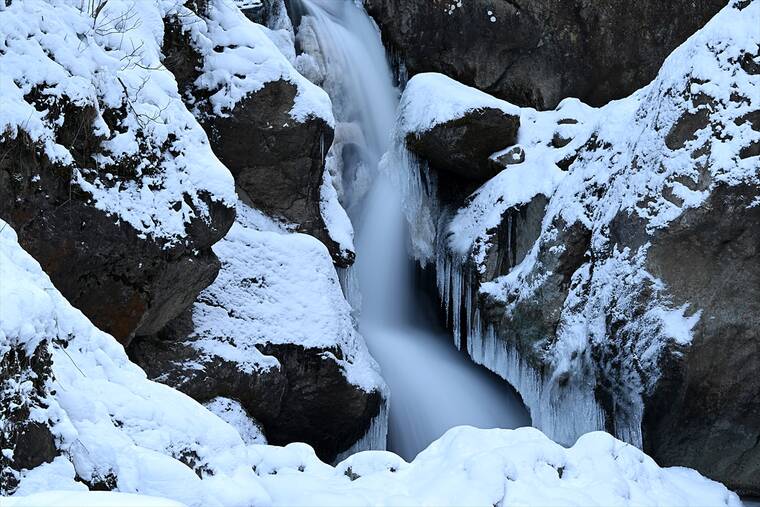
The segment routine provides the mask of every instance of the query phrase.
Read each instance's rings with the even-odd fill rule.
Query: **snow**
[[[205,354],[218,356],[237,363],[246,372],[279,366],[277,360],[258,351],[256,345],[297,343],[305,348],[340,349],[343,359],[337,360],[349,381],[367,391],[385,390],[384,384],[362,338],[355,329],[350,308],[343,295],[336,272],[326,247],[312,236],[285,231],[264,223],[266,230],[261,229],[262,220],[253,209],[239,202],[237,220],[225,238],[212,247],[223,265],[214,283],[201,293],[193,308],[194,334],[190,337],[192,346]]]
[[[204,404],[204,407],[232,426],[240,435],[243,441],[247,444],[266,444],[266,439],[257,423],[248,415],[240,403],[233,399],[222,397],[215,398]]]
[[[4,276],[0,289],[1,301],[21,300],[17,304],[35,314],[37,329],[19,334],[20,329],[13,320],[0,319],[0,348],[5,354],[9,344],[39,343],[52,337],[53,379],[49,380],[46,413],[62,453],[52,462],[21,473],[19,490],[3,505],[133,505],[137,506],[352,505],[627,505],[707,505],[739,507],[739,498],[724,487],[684,468],[661,468],[639,450],[600,432],[585,435],[569,449],[552,442],[537,429],[487,430],[464,427],[453,428],[409,463],[386,451],[362,451],[333,467],[320,461],[309,446],[295,443],[285,447],[246,445],[235,429],[189,398],[168,387],[148,381],[140,369],[128,361],[120,344],[100,331],[61,297],[37,263],[19,247],[14,230],[2,223],[0,233],[0,267]],[[114,474],[116,493],[87,492],[74,476],[93,481],[109,473]],[[177,460],[186,450],[195,460],[195,471]],[[232,407],[231,403],[218,399],[214,405]]]
[[[338,176],[338,168],[336,168],[339,159],[338,150],[331,147],[325,162],[325,170],[323,176],[323,182],[320,189],[320,212],[330,237],[339,245],[341,253],[344,257],[355,251],[354,242],[354,231],[352,223],[346,211],[340,203],[335,181]]]
[[[39,507],[44,506],[67,507],[183,507],[185,504],[163,498],[154,497],[143,495],[98,491],[75,492],[69,491],[49,491],[21,497],[21,496],[4,499],[3,503],[4,507]]]
[[[208,218],[206,207],[200,196],[207,193],[214,200],[234,205],[235,195],[232,176],[213,154],[204,132],[182,102],[173,75],[162,66],[160,45],[163,37],[163,18],[170,2],[163,0],[142,2],[137,10],[134,3],[126,0],[111,0],[96,20],[78,8],[84,3],[77,0],[29,0],[13,3],[0,12],[0,39],[4,48],[0,56],[0,126],[3,138],[12,139],[24,131],[52,161],[74,167],[74,183],[92,195],[93,205],[129,223],[147,235],[174,241],[185,236],[185,226],[193,217]],[[36,107],[24,97],[36,90],[41,90],[46,106],[69,99],[75,106],[95,108],[94,131],[103,138],[100,150],[93,155],[97,169],[78,166],[69,148],[56,142],[56,133],[63,121],[55,115],[54,108]],[[121,108],[126,112],[117,129],[111,132],[102,115],[107,111]],[[117,177],[115,167],[121,162],[131,165],[133,156],[139,159],[134,177]],[[195,210],[186,203],[183,196],[188,196]],[[173,208],[181,202],[179,212]]]
[[[420,73],[409,80],[402,96],[399,108],[399,117],[397,128],[403,134],[424,132],[439,124],[462,117],[468,112],[479,109],[492,108],[501,110],[507,114],[519,115],[519,108],[505,101],[497,99],[479,90],[462,84],[444,75],[435,73]]]

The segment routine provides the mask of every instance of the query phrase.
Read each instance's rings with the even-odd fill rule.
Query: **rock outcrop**
[[[411,75],[424,72],[439,72],[518,105],[547,109],[554,108],[563,97],[576,97],[592,105],[600,105],[628,95],[653,79],[665,58],[682,42],[704,24],[726,3],[722,0],[712,0],[659,2],[655,0],[628,2],[624,0],[584,1],[541,0],[472,0],[465,2],[439,2],[427,0],[366,0],[364,5],[380,26],[387,46]]]
[[[448,171],[458,176],[482,182],[494,176],[500,169],[497,165],[490,163],[489,158],[492,154],[514,143],[519,125],[519,117],[508,114],[499,109],[491,108],[469,110],[458,118],[437,124],[430,129],[423,132],[407,134],[406,146],[418,156],[428,161],[434,169]]]
[[[475,360],[503,376],[519,390],[530,409],[533,423],[559,441],[569,443],[585,432],[602,428],[644,449],[662,464],[689,466],[746,494],[760,494],[760,387],[754,373],[760,365],[759,307],[760,167],[754,148],[760,139],[757,117],[760,83],[756,67],[760,3],[733,2],[667,59],[655,82],[634,95],[595,110],[566,99],[555,111],[521,110],[520,145],[492,156],[495,162],[512,154],[503,171],[480,187],[455,211],[444,209],[430,215],[439,218],[437,261],[439,287],[457,343]]]

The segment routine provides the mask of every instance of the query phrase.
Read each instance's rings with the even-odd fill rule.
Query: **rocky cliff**
[[[588,1],[584,0],[474,0],[449,2],[425,0],[364,0],[367,9],[381,27],[387,47],[410,75],[425,72],[438,72],[518,105],[547,109],[554,108],[563,97],[575,97],[596,106],[624,97],[653,79],[664,59],[724,5],[724,0],[675,1],[663,2],[652,0],[630,2],[623,0]]]
[[[691,466],[746,493],[760,492],[760,410],[755,372],[760,364],[760,338],[757,333],[760,217],[757,113],[760,6],[757,2],[733,2],[666,59],[655,81],[629,97],[597,109],[568,98],[553,111],[539,112],[502,103],[500,109],[520,116],[517,144],[512,145],[513,131],[504,129],[503,148],[489,158],[504,169],[456,205],[439,197],[455,193],[443,187],[468,183],[438,179],[438,195],[412,196],[419,257],[436,263],[440,292],[457,343],[478,363],[485,364],[515,385],[530,408],[533,423],[558,440],[569,443],[586,431],[602,428],[646,450],[665,464]],[[426,73],[412,78],[403,97],[400,132],[406,132],[404,145],[427,163],[419,167],[434,178],[451,172],[410,140],[442,135],[433,125],[479,123],[482,111],[499,106],[495,99],[444,77]],[[421,97],[455,97],[438,109],[440,118],[419,104]]]

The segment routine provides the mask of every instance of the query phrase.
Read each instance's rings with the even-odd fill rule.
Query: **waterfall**
[[[489,372],[471,362],[451,344],[451,338],[439,323],[427,296],[415,290],[413,265],[408,255],[408,223],[401,195],[409,190],[400,187],[396,171],[418,171],[419,167],[397,167],[408,162],[405,157],[382,156],[391,150],[399,95],[377,27],[359,4],[352,0],[298,0],[291,6],[301,20],[297,40],[302,53],[297,59],[299,70],[325,89],[331,97],[337,121],[335,141],[328,158],[329,169],[356,231],[356,265],[340,275],[344,291],[357,312],[359,327],[390,388],[388,448],[408,460],[451,427],[459,425],[511,428],[530,424],[530,420],[519,398],[508,385]],[[369,433],[382,433],[375,424]]]

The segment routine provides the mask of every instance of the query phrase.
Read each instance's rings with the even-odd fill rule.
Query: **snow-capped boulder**
[[[241,202],[238,206],[238,218],[227,236],[213,248],[222,265],[217,280],[200,295],[192,310],[167,326],[159,336],[138,339],[129,347],[130,356],[145,369],[149,377],[178,389],[203,403],[220,396],[238,400],[247,413],[260,423],[269,443],[280,445],[301,441],[310,444],[321,458],[329,463],[368,433],[373,423],[384,425],[385,387],[360,335],[355,331],[350,308],[344,297],[327,250],[319,241],[307,235],[290,232],[261,213]],[[384,447],[384,434],[368,445]]]
[[[210,0],[194,10],[190,4],[165,18],[164,63],[175,75],[185,100],[207,132],[215,153],[234,175],[238,189],[258,208],[291,224],[296,229],[316,237],[328,247],[336,264],[345,267],[354,261],[353,245],[344,241],[340,231],[334,230],[330,217],[323,216],[324,203],[332,197],[323,187],[326,176],[325,157],[332,143],[334,122],[330,100],[325,92],[300,75],[283,52],[290,44],[289,57],[295,58],[292,40],[280,41],[282,35],[252,22],[229,0]]]
[[[725,0],[675,1],[642,0],[635,2],[620,0],[573,1],[557,0],[526,1],[498,0],[433,1],[427,0],[365,0],[364,5],[380,26],[386,45],[411,75],[423,72],[439,72],[516,104],[544,109],[554,108],[564,97],[575,97],[593,105],[600,105],[631,93],[651,80],[668,54],[726,4]]]
[[[405,89],[400,103],[400,129],[405,139],[407,148],[420,157],[428,161],[433,169],[449,172],[463,178],[482,182],[495,175],[501,169],[488,159],[492,154],[514,144],[520,120],[518,108],[473,89],[463,88],[459,83],[439,74],[421,74],[412,78]]]
[[[11,1],[0,13],[0,132],[0,215],[19,231],[20,242],[38,259],[66,297],[100,326],[126,344],[136,334],[155,332],[189,305],[214,278],[219,265],[209,247],[223,236],[234,220],[234,180],[212,152],[205,134],[180,98],[173,75],[161,66],[162,20],[169,3],[149,2],[137,9],[133,2],[111,0],[95,13],[94,2]]]
[[[525,157],[488,181],[448,216],[443,209],[437,254],[439,286],[458,343],[476,360],[502,375],[521,392],[535,424],[557,441],[569,443],[588,430],[604,429],[644,449],[663,463],[691,466],[746,493],[759,494],[760,385],[755,373],[760,363],[760,305],[760,164],[756,150],[760,139],[757,118],[760,96],[759,49],[760,2],[733,1],[667,59],[654,82],[629,97],[595,109],[568,98],[553,111],[522,110],[518,141]]]

